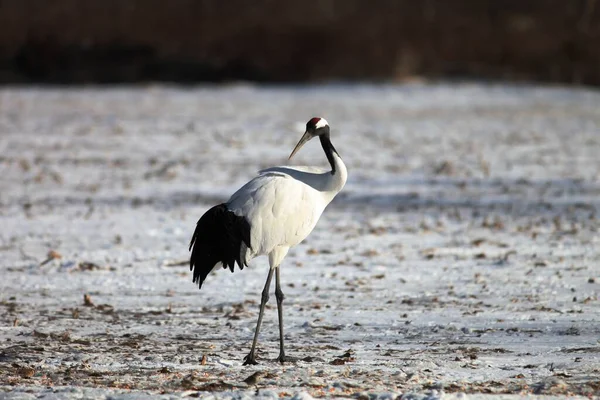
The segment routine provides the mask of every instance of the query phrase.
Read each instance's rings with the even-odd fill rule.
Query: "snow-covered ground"
[[[591,90],[470,84],[413,85],[395,86],[342,86],[261,88],[244,85],[187,89],[166,87],[49,89],[3,88],[0,95],[0,398],[145,398],[150,392],[166,398],[205,395],[239,398],[317,397],[394,398],[466,398],[459,393],[495,394],[592,395],[600,393],[600,233],[600,93]],[[221,269],[209,276],[201,292],[191,281],[186,250],[197,219],[212,205],[223,200],[261,168],[284,164],[311,116],[324,116],[332,127],[332,140],[348,167],[350,180],[304,243],[291,250],[282,267],[287,353],[303,359],[296,364],[278,365],[277,319],[274,299],[268,306],[259,344],[259,366],[243,367],[240,363],[249,350],[268,264],[265,257],[253,260],[249,269],[233,273]],[[293,163],[327,165],[317,140],[304,147]]]

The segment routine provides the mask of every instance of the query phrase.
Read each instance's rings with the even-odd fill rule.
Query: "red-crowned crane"
[[[241,270],[253,258],[260,255],[268,255],[270,267],[262,294],[259,314],[251,349],[244,359],[244,365],[256,364],[256,348],[265,306],[269,298],[270,283],[274,272],[276,277],[276,296],[278,312],[280,343],[280,351],[277,361],[283,363],[292,358],[286,357],[284,348],[283,313],[282,305],[284,297],[280,283],[280,266],[289,249],[304,240],[312,231],[325,208],[345,185],[347,178],[346,166],[330,141],[330,127],[324,118],[314,117],[307,122],[306,131],[289,156],[290,160],[311,138],[318,137],[331,167],[330,171],[314,167],[274,167],[260,171],[259,175],[235,192],[227,202],[213,207],[204,214],[198,222],[190,244],[191,255],[190,268],[193,272],[193,282],[198,284],[200,288],[208,275],[218,263],[234,272],[235,262]]]

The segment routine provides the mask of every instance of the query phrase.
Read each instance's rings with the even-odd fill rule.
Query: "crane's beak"
[[[310,140],[313,136],[307,130],[302,137],[293,150],[288,159],[290,159],[299,151],[302,146]]]

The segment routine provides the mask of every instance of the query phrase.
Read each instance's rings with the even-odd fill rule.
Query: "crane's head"
[[[323,118],[317,117],[313,117],[307,122],[306,126],[306,130],[304,134],[293,150],[289,157],[289,160],[299,151],[302,146],[313,138],[317,136],[325,135],[329,135],[330,130],[328,122]]]

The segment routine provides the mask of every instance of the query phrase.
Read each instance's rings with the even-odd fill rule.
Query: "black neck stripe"
[[[319,136],[322,147],[330,164],[332,169],[331,173],[333,176],[336,172],[336,169],[334,161],[333,153],[334,153],[338,154],[330,140],[330,138],[329,133],[326,133]]]

